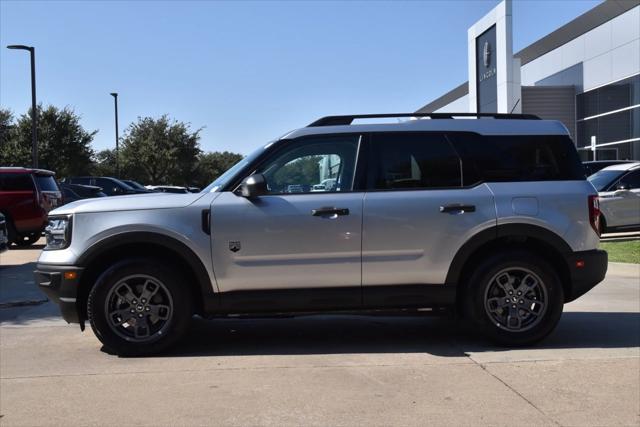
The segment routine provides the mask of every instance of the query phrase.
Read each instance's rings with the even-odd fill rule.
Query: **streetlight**
[[[118,93],[110,93],[110,95],[114,97],[115,115],[115,128],[116,150],[116,154],[115,158],[116,164],[116,177],[118,178],[120,177],[119,164],[119,147],[118,124]]]
[[[38,168],[38,157],[37,134],[37,119],[36,96],[35,66],[35,48],[31,46],[19,45],[8,45],[7,49],[26,50],[30,52],[31,68],[31,77],[32,99],[32,164],[33,168]]]

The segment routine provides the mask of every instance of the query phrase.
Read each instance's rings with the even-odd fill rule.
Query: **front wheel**
[[[137,356],[158,353],[168,348],[183,336],[187,329],[193,313],[191,294],[173,271],[157,261],[140,259],[120,262],[103,273],[89,294],[87,311],[89,320],[94,333],[107,348],[122,356]]]
[[[562,286],[556,273],[549,263],[533,254],[525,252],[512,252],[499,254],[481,263],[471,276],[466,287],[466,310],[469,318],[490,338],[500,344],[510,346],[520,346],[534,343],[546,337],[556,326],[560,319],[563,310],[564,298]]]

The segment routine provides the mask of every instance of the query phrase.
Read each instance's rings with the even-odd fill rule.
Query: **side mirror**
[[[257,173],[248,177],[241,183],[240,189],[242,197],[251,198],[256,197],[267,194],[268,192],[267,184],[266,180],[262,174]]]

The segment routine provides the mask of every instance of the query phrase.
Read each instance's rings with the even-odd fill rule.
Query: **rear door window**
[[[461,154],[463,162],[463,170],[465,186],[479,181],[494,182],[572,180],[581,180],[585,179],[584,171],[573,143],[568,136],[552,136],[548,135],[536,136],[500,136],[463,133],[449,135],[457,150]]]
[[[461,187],[462,183],[460,159],[454,149],[442,133],[385,132],[372,135],[371,140],[370,180],[369,187],[376,190],[422,189]]]
[[[0,191],[30,191],[34,190],[33,181],[30,174],[26,173],[7,173],[0,175]]]

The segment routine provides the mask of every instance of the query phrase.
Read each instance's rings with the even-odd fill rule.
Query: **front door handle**
[[[476,208],[475,205],[455,204],[447,204],[449,205],[440,206],[440,211],[441,213],[445,213],[460,212],[460,213],[467,212],[475,212]]]
[[[349,215],[349,210],[350,209],[346,208],[324,207],[323,208],[313,209],[311,214],[314,216],[340,216]]]

